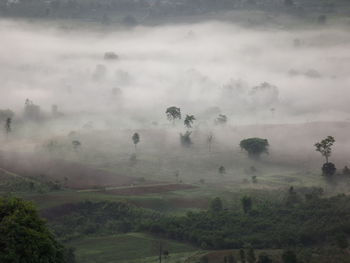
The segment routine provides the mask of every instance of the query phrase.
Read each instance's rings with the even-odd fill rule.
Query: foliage
[[[181,119],[181,109],[177,107],[173,106],[166,109],[166,114],[169,121],[171,121],[175,122],[176,119]]]
[[[215,124],[218,125],[223,125],[227,123],[227,116],[222,114],[218,114],[220,115],[215,119]]]
[[[339,233],[350,234],[350,197],[342,195],[330,198],[305,200],[296,206],[286,206],[282,201],[280,204],[258,205],[248,213],[243,213],[238,210],[224,210],[213,213],[212,211],[190,212],[183,216],[161,217],[145,225],[141,228],[150,232],[170,238],[183,241],[187,241],[202,247],[212,249],[218,249],[241,248],[246,244],[250,244],[255,248],[281,248],[293,246],[301,246],[305,247],[309,246],[322,244],[326,242],[331,243]]]
[[[283,263],[297,263],[297,258],[295,252],[291,250],[287,250],[285,251],[284,251],[282,255],[282,259]]]
[[[220,172],[218,173],[222,175],[226,173],[226,170],[224,166],[220,166],[218,170]]]
[[[252,208],[252,201],[251,197],[247,196],[243,196],[245,197],[242,197],[241,201],[243,210],[246,215]]]
[[[334,164],[335,163],[328,162],[326,163],[324,163],[322,167],[322,172],[324,176],[333,176],[336,172],[336,168]]]
[[[57,236],[63,239],[68,239],[76,237],[98,233],[101,234],[111,234],[124,233],[138,230],[139,226],[151,220],[160,217],[157,213],[147,211],[133,206],[124,202],[109,202],[105,201],[99,202],[94,202],[87,201],[79,203],[64,205],[44,211],[43,215],[50,220],[50,224]]]
[[[132,137],[132,140],[135,146],[136,148],[136,146],[140,141],[140,137],[138,133],[134,133]]]
[[[335,142],[335,141],[334,137],[330,136],[328,136],[320,142],[315,143],[316,151],[320,152],[322,156],[324,156],[326,160],[326,163],[328,163],[328,159],[331,155],[332,151],[332,147]]]
[[[195,115],[186,115],[186,117],[184,121],[184,124],[186,128],[192,128],[192,127],[194,120],[195,120],[197,119],[193,116]]]
[[[249,156],[254,158],[258,158],[262,153],[268,153],[268,148],[269,144],[267,139],[255,138],[250,138],[243,140],[240,142],[240,146],[242,150],[243,149],[247,151]]]
[[[0,262],[7,263],[19,262],[36,263],[57,263],[64,262],[64,248],[55,239],[46,226],[44,221],[40,219],[36,210],[30,203],[17,198],[0,198]]]
[[[182,146],[187,147],[191,146],[192,145],[192,141],[190,135],[191,137],[192,132],[186,131],[186,133],[184,134],[180,133],[180,141]]]
[[[213,199],[210,204],[210,211],[213,212],[219,212],[223,210],[223,206],[222,201],[219,197],[217,197]]]
[[[12,110],[8,109],[4,110],[6,109],[0,109],[0,121],[6,121],[9,117],[11,120],[14,116],[14,112]]]

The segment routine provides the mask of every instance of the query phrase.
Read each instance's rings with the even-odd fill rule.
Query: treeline
[[[256,202],[254,198],[245,195],[240,201],[242,205],[240,209],[226,209],[219,198],[214,199],[207,211],[195,212],[189,212],[184,216],[173,216],[163,215],[156,212],[136,207],[128,203],[103,201],[99,202],[92,202],[88,201],[75,204],[68,204],[43,211],[43,216],[49,220],[51,228],[60,239],[67,240],[87,235],[135,232],[146,232],[183,242],[189,242],[204,249],[238,249],[244,247],[248,244],[254,248],[277,248],[304,247],[328,245],[344,248],[348,246],[347,238],[350,233],[350,196],[340,195],[329,198],[321,198],[321,192],[314,189],[313,193],[308,193],[303,197],[291,187],[281,202]]]
[[[138,231],[141,225],[149,225],[151,221],[156,221],[160,218],[160,214],[156,212],[139,208],[125,202],[112,202],[106,201],[96,202],[86,201],[84,202],[71,204],[71,203],[48,209],[42,212],[42,216],[48,219],[50,223],[50,228],[53,230],[57,237],[63,240],[67,240],[87,235],[100,234],[114,234]]]
[[[338,11],[349,5],[348,1],[340,0],[327,1],[309,0],[273,0],[269,1],[261,0],[179,0],[173,1],[119,0],[92,0],[88,1],[82,0],[53,0],[49,1],[39,0],[0,0],[0,14],[4,16],[36,17],[67,18],[74,18],[97,19],[104,23],[108,23],[113,20],[116,14],[124,15],[124,22],[133,24],[138,20],[158,17],[203,14],[215,11],[240,9],[249,8],[255,8],[267,10],[281,10],[289,12],[300,12],[312,10],[325,13]],[[134,19],[130,19],[129,15],[135,15]]]
[[[325,199],[314,196],[300,201],[291,188],[285,202],[278,204],[263,204],[255,205],[248,197],[242,198],[242,210],[231,211],[223,209],[217,199],[211,210],[200,212],[189,212],[186,216],[176,217],[163,217],[151,223],[142,226],[141,230],[146,231],[169,238],[192,243],[206,249],[226,249],[241,248],[248,244],[256,248],[278,248],[334,244],[339,247],[347,247],[347,237],[350,233],[350,197],[343,195]]]

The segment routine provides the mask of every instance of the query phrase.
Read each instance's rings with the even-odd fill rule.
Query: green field
[[[185,244],[164,239],[156,238],[148,235],[137,233],[128,233],[130,234],[125,234],[102,237],[88,237],[67,243],[68,245],[75,248],[78,262],[85,263],[103,263],[126,262],[154,262],[158,257],[160,244],[162,245],[163,249],[169,251],[169,255],[165,262],[174,262],[178,260],[186,258],[195,253],[198,249],[190,245]]]

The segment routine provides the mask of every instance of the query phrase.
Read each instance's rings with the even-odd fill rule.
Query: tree
[[[14,116],[14,112],[9,109],[3,110],[0,109],[0,121],[5,121],[9,118],[11,118],[11,120]]]
[[[186,115],[186,117],[184,121],[184,124],[186,128],[192,128],[192,123],[193,125],[194,120],[196,120],[194,116],[195,115]]]
[[[122,21],[122,22],[125,26],[132,27],[136,26],[138,23],[135,17],[131,15],[128,15],[124,17]]]
[[[64,247],[56,241],[53,235],[48,229],[43,220],[39,217],[37,212],[33,205],[30,203],[17,198],[0,198],[0,262],[5,263],[21,262],[32,263],[62,263],[66,261],[64,258]]]
[[[218,172],[219,170],[219,174],[224,175],[226,172],[226,170],[224,166],[220,166]]]
[[[282,253],[282,259],[283,263],[297,263],[297,258],[295,252],[290,250],[287,250]]]
[[[318,23],[318,24],[322,25],[326,24],[327,20],[327,16],[325,15],[319,15],[317,19]]]
[[[270,257],[265,253],[263,253],[259,255],[258,259],[258,263],[272,263],[272,261]]]
[[[247,262],[250,263],[254,263],[256,262],[256,258],[255,253],[253,247],[250,246],[248,249],[247,256]]]
[[[222,200],[218,197],[214,198],[210,203],[210,211],[213,212],[220,212],[224,209],[223,208]]]
[[[315,143],[314,146],[316,147],[316,151],[320,152],[323,157],[324,155],[327,164],[328,162],[332,152],[332,147],[335,142],[335,141],[334,137],[330,136],[328,136],[320,142]]]
[[[133,144],[134,142],[135,150],[136,150],[137,145],[140,141],[140,137],[138,133],[137,132],[133,134],[132,138]]]
[[[284,0],[284,5],[290,7],[290,6],[294,6],[294,0]]]
[[[214,134],[210,133],[207,138],[208,148],[209,148],[209,152],[211,152],[211,148],[213,139],[213,135]]]
[[[31,100],[27,99],[26,99],[25,103],[24,114],[24,118],[28,120],[37,121],[39,121],[41,118],[41,111],[40,106],[34,104]]]
[[[347,237],[344,233],[343,233],[336,235],[336,244],[340,249],[344,249],[348,248],[349,245]]]
[[[12,120],[9,116],[6,120],[6,122],[5,126],[6,132],[7,134],[11,132],[11,126]]]
[[[350,168],[349,170],[348,166],[345,166],[343,169],[342,174],[345,175],[350,175]]]
[[[231,253],[228,257],[228,261],[227,259],[228,263],[235,263],[236,262],[235,258]]]
[[[250,210],[251,212],[252,206],[252,201],[251,197],[247,196],[243,196],[245,197],[242,197],[241,201],[243,210],[246,215]]]
[[[258,182],[257,179],[257,175],[256,177],[255,175],[251,177],[252,183],[256,184]]]
[[[324,163],[322,167],[322,173],[324,176],[328,176],[328,177],[332,176],[336,173],[336,169],[335,164],[331,163],[333,162],[327,162],[329,163]]]
[[[249,157],[254,158],[259,158],[262,153],[264,153],[268,154],[268,150],[269,144],[267,139],[257,138],[247,138],[249,139],[245,139],[240,142],[240,147],[248,152]]]
[[[192,132],[186,131],[186,133],[184,134],[180,133],[180,141],[182,145],[183,146],[188,147],[192,145],[192,141],[190,136]]]
[[[218,125],[223,125],[227,123],[227,116],[222,114],[218,114],[220,115],[215,119],[215,124]]]
[[[241,248],[239,252],[240,256],[240,261],[241,263],[245,263],[246,262],[246,258],[244,249]]]
[[[293,186],[291,186],[288,191],[287,197],[286,200],[286,204],[287,206],[291,206],[299,202],[299,199],[296,191],[295,191]]]
[[[73,148],[76,152],[81,146],[81,142],[77,140],[73,140],[72,142]]]
[[[334,137],[330,136],[328,136],[320,142],[315,143],[314,146],[316,147],[316,151],[320,152],[322,156],[324,156],[326,163],[323,164],[322,168],[322,172],[324,176],[331,176],[335,174],[336,170],[336,168],[334,164],[330,162],[329,161],[329,157],[331,156],[332,150],[332,146],[334,145],[335,141]]]
[[[168,120],[173,122],[173,124],[175,124],[175,120],[177,119],[181,119],[181,109],[177,107],[173,106],[168,108],[167,107],[166,112],[167,118]]]

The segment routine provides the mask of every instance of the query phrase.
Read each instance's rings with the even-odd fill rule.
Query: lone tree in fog
[[[210,133],[207,138],[207,140],[209,152],[211,152],[211,148],[213,139],[213,135],[214,134]]]
[[[194,116],[195,115],[186,115],[186,117],[184,121],[184,124],[186,128],[192,128],[192,123],[193,125],[194,120],[196,120]]]
[[[6,129],[6,133],[9,134],[11,132],[11,128],[12,120],[9,116],[6,120],[5,129]]]
[[[140,137],[138,133],[137,132],[133,134],[132,138],[133,144],[134,142],[135,150],[136,150],[137,145],[140,141]]]
[[[226,172],[226,170],[224,166],[220,166],[218,170],[220,175],[224,175]]]
[[[331,155],[332,151],[332,147],[335,142],[335,141],[334,137],[330,136],[328,136],[320,142],[315,143],[316,151],[320,152],[322,156],[324,156],[326,162],[323,164],[322,169],[323,175],[327,176],[331,176],[335,174],[336,170],[336,168],[334,164],[330,162],[329,163],[329,158]]]
[[[181,119],[181,109],[177,107],[173,106],[168,108],[167,107],[166,112],[167,118],[168,120],[173,122],[173,124],[175,124],[175,120],[177,119]]]
[[[242,140],[240,143],[240,147],[248,152],[249,157],[256,159],[259,158],[262,153],[264,153],[268,154],[268,150],[269,144],[267,139],[257,138],[247,138],[249,139]]]
[[[320,142],[315,143],[316,151],[320,152],[322,156],[324,156],[327,164],[329,161],[329,157],[331,156],[332,148],[332,147],[335,142],[335,141],[334,137],[330,136],[328,136]]]

